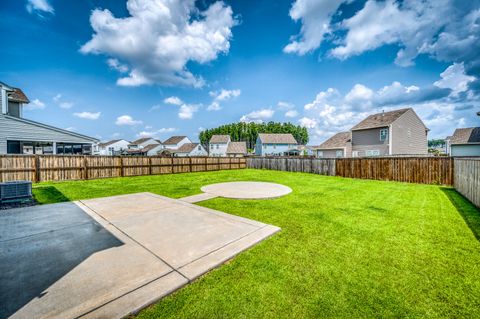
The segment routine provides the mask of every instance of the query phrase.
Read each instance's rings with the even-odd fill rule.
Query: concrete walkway
[[[69,203],[14,209],[0,215],[0,299],[2,303],[0,317],[27,318],[119,318],[137,311],[179,288],[278,231],[277,227],[149,193],[138,193]]]

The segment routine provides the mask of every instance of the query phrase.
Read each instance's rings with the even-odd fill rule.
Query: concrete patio
[[[0,215],[0,298],[2,302],[0,317],[27,318],[72,318],[76,317],[93,318],[119,318],[135,312],[181,287],[253,245],[277,232],[280,228],[187,203],[149,193],[134,194],[10,210]]]

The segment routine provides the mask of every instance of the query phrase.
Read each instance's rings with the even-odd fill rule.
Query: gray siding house
[[[315,147],[315,156],[321,158],[330,158],[347,157],[351,157],[351,132],[350,131],[346,132],[341,132],[336,134],[327,140],[317,147]]]
[[[428,154],[427,138],[428,133],[428,129],[412,108],[406,108],[397,110],[370,115],[351,129],[351,139],[352,157],[375,156],[404,155],[424,155]]]
[[[33,121],[23,118],[23,105],[30,103],[25,94],[20,89],[12,87],[0,82],[0,102],[1,106],[0,119],[0,154],[92,154],[93,145],[99,141],[95,138],[91,137]]]
[[[471,128],[462,128],[456,129],[453,135],[447,139],[447,147],[450,156],[480,156],[480,127],[473,127]]]
[[[297,150],[298,143],[295,139],[292,134],[258,134],[255,147],[255,155],[260,156],[282,156],[289,153],[292,150]]]

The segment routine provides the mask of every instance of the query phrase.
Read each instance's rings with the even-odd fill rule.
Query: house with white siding
[[[453,135],[447,138],[447,153],[451,156],[480,156],[480,127],[472,127],[470,128],[460,128],[456,129]]]
[[[255,155],[260,156],[282,156],[288,154],[292,150],[297,150],[298,144],[292,134],[258,134],[258,135],[255,147]]]
[[[192,141],[186,136],[172,136],[163,142],[163,148],[169,150],[176,150],[180,148],[183,145],[187,143],[192,143]]]
[[[1,107],[0,118],[0,154],[83,154],[88,155],[92,154],[93,145],[98,143],[98,139],[45,124],[23,118],[23,106],[29,103],[29,100],[22,90],[0,82],[0,103]]]
[[[185,143],[175,150],[170,150],[173,155],[173,156],[182,157],[191,157],[208,156],[208,154],[204,147],[199,143]]]
[[[228,146],[231,141],[231,140],[229,135],[212,135],[212,136],[209,142],[209,156],[216,157],[225,157],[227,156],[227,152]]]
[[[130,142],[123,139],[115,139],[117,140],[113,140],[101,143],[94,145],[94,149],[93,154],[96,155],[106,155],[110,156],[115,155],[119,155],[124,151],[128,149],[128,145],[132,144]]]

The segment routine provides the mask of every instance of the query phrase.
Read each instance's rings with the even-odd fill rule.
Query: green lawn
[[[38,201],[46,203],[146,191],[177,198],[198,193],[201,186],[210,183],[239,180],[252,180],[278,182],[289,186],[294,190],[289,196],[271,200],[232,200],[219,198],[202,202],[201,205],[282,227],[282,231],[156,304],[141,312],[138,317],[143,318],[280,318],[319,318],[332,317],[355,318],[389,317],[430,318],[479,318],[480,311],[480,212],[452,189],[435,186],[337,178],[310,174],[257,170],[238,170],[214,172],[37,184],[33,191]]]

